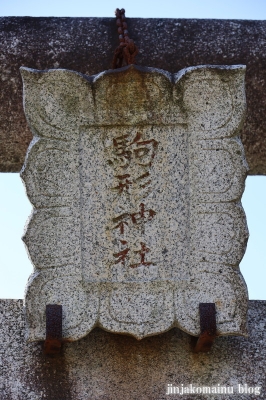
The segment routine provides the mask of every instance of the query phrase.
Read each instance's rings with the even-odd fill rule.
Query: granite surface
[[[64,344],[61,355],[54,358],[43,356],[42,343],[28,343],[25,339],[25,321],[22,300],[0,300],[0,400],[149,400],[185,399],[194,400],[254,400],[258,399],[265,400],[266,396],[266,301],[250,301],[248,313],[249,338],[228,336],[217,338],[210,353],[193,353],[190,336],[176,328],[165,333],[138,341],[132,337],[105,332],[99,328],[94,329],[89,335],[79,341]],[[234,395],[166,395],[167,384],[175,386],[187,385],[202,386],[234,386]],[[238,384],[253,387],[260,387],[260,395],[238,394]]]
[[[199,303],[216,303],[218,335],[246,335],[247,289],[238,267],[246,247],[248,232],[244,213],[240,201],[248,168],[242,144],[237,135],[243,123],[245,114],[244,66],[235,66],[205,66],[191,67],[174,74],[161,70],[132,66],[106,71],[91,77],[67,70],[40,71],[22,68],[25,113],[34,137],[30,145],[21,175],[25,183],[28,196],[34,207],[24,237],[35,270],[29,280],[25,301],[27,318],[27,338],[32,341],[45,339],[45,304],[63,304],[63,337],[69,340],[78,340],[97,326],[116,333],[130,334],[139,339],[177,327],[197,337],[200,333]]]
[[[32,138],[32,134],[27,126],[22,107],[22,83],[19,71],[20,65],[41,70],[55,68],[61,68],[75,70],[87,75],[92,75],[111,68],[113,55],[118,43],[118,37],[115,17],[111,18],[2,17],[0,17],[0,78],[1,82],[0,101],[0,172],[19,172],[23,164],[27,148]],[[266,103],[266,92],[265,88],[266,76],[266,21],[240,20],[138,18],[127,18],[130,35],[134,40],[140,51],[136,59],[139,65],[164,69],[173,73],[189,66],[210,64],[215,65],[230,65],[243,64],[247,66],[246,81],[247,105],[247,117],[240,133],[249,166],[251,175],[266,174],[266,131],[265,127]]]

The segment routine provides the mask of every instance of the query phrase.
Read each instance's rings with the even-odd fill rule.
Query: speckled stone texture
[[[28,196],[34,208],[24,239],[35,269],[29,280],[25,301],[27,317],[27,339],[42,341],[45,337],[45,304],[63,304],[63,337],[73,341],[81,338],[97,326],[116,333],[130,334],[139,339],[177,327],[195,336],[200,334],[199,303],[215,302],[217,312],[217,330],[220,335],[246,335],[247,289],[238,267],[245,250],[248,234],[244,212],[240,202],[247,170],[242,143],[237,136],[245,115],[244,66],[205,66],[188,68],[173,75],[165,71],[148,68],[129,66],[116,71],[110,70],[90,78],[69,70],[39,71],[23,68],[25,114],[34,136],[21,174],[26,186]]]
[[[20,65],[41,70],[55,68],[62,68],[75,70],[87,75],[96,74],[111,67],[113,54],[118,44],[116,18],[105,18],[1,17],[0,22],[0,77],[1,81],[0,102],[0,171],[19,172],[23,164],[27,148],[32,138],[24,117],[22,103],[22,84],[19,72]],[[266,132],[265,128],[266,102],[266,55],[265,51],[266,35],[266,21],[193,19],[127,18],[130,33],[140,50],[136,62],[140,65],[164,69],[173,73],[189,66],[209,64],[218,65],[230,65],[243,64],[247,66],[246,82],[247,104],[247,117],[240,136],[244,146],[251,175],[266,174]]]
[[[42,343],[26,343],[25,338],[25,324],[22,300],[0,300],[0,386],[1,400],[161,400],[177,399],[200,400],[253,400],[257,399],[266,400],[266,301],[249,301],[248,324],[249,338],[237,337],[217,337],[211,352],[195,354],[191,348],[191,336],[175,328],[165,333],[138,341],[131,337],[109,333],[97,328],[86,337],[76,342],[64,344],[62,353],[56,358],[46,357],[42,354]],[[237,388],[237,384],[245,384],[262,387],[260,396],[254,396],[246,394],[222,395],[165,395],[167,384],[210,386],[220,384]]]

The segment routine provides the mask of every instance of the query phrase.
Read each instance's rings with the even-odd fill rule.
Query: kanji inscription
[[[28,284],[25,300],[28,340],[41,340],[45,338],[45,304],[63,304],[63,337],[77,341],[97,325],[113,332],[130,334],[138,338],[163,332],[175,326],[193,335],[200,333],[198,306],[200,302],[215,302],[217,312],[217,328],[220,335],[234,334],[246,335],[247,290],[238,266],[245,251],[248,234],[245,217],[240,201],[248,168],[246,163],[242,144],[237,136],[245,115],[244,66],[207,66],[191,67],[172,75],[165,71],[135,66],[130,66],[114,71],[110,70],[93,77],[86,77],[73,71],[61,70],[37,71],[22,67],[25,113],[34,136],[21,174],[26,186],[28,196],[34,207],[24,237],[34,268]]]
[[[158,143],[154,138],[145,140],[143,137],[143,132],[138,132],[130,139],[130,134],[126,134],[113,138],[112,144],[108,149],[109,156],[108,163],[114,168],[114,177],[117,181],[117,186],[110,189],[117,194],[113,198],[113,205],[114,209],[120,209],[123,213],[111,219],[116,225],[111,229],[115,231],[113,237],[116,249],[113,255],[115,259],[115,264],[120,263],[124,266],[127,265],[132,268],[143,266],[148,266],[155,263],[146,260],[146,253],[151,251],[142,240],[145,235],[145,224],[153,219],[156,214],[154,210],[145,208],[145,204],[142,202],[138,205],[137,210],[132,210],[132,204],[137,205],[140,198],[144,199],[152,190],[152,178],[150,170],[158,147]],[[140,250],[133,249],[137,244],[132,241],[130,243],[126,240],[128,235],[132,229],[138,231]],[[122,237],[117,240],[117,232]]]

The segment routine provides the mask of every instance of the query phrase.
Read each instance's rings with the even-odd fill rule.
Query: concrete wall
[[[249,301],[249,338],[237,337],[219,337],[216,341],[211,352],[198,354],[192,352],[190,336],[177,329],[173,329],[163,334],[138,341],[132,337],[112,334],[97,328],[81,341],[64,344],[62,354],[54,358],[44,357],[41,343],[26,343],[24,337],[25,325],[22,300],[0,300],[0,400],[39,400],[43,399],[54,400],[87,400],[91,399],[108,400],[141,400],[181,398],[192,399],[243,400],[266,399],[266,301]],[[235,395],[166,395],[166,385],[171,383],[174,385],[189,384],[204,386],[213,386],[218,384],[235,387]],[[246,383],[250,386],[262,386],[261,395],[237,394],[237,385]]]

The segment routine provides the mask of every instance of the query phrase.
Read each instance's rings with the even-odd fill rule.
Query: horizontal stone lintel
[[[115,18],[105,18],[1,17],[0,22],[0,52],[1,56],[0,71],[1,82],[0,105],[0,172],[20,172],[28,146],[32,136],[26,124],[22,102],[22,81],[18,70],[22,66],[42,70],[56,68],[71,69],[87,75],[92,75],[111,68],[114,51],[118,44],[118,38]],[[266,132],[265,128],[266,102],[266,57],[265,53],[266,33],[266,21],[232,20],[158,19],[127,18],[130,34],[140,51],[135,61],[141,66],[149,66],[166,70],[173,73],[190,66],[207,64],[220,65],[243,64],[247,66],[246,79],[247,107],[247,116],[241,134],[251,175],[266,175]]]
[[[248,398],[265,399],[266,339],[265,323],[266,319],[266,301],[249,301],[249,338],[229,336],[217,338],[210,353],[206,354],[192,354],[191,341],[190,336],[176,328],[157,336],[147,338],[139,341],[132,337],[105,332],[99,328],[94,329],[89,335],[77,342],[64,343],[60,354],[54,358],[43,355],[43,343],[27,343],[25,339],[25,323],[22,300],[0,300],[1,345],[0,350],[1,362],[0,366],[1,376],[0,384],[1,400],[20,399],[62,399],[66,400],[77,399],[106,399],[129,400],[133,397],[142,400],[149,398],[158,399],[178,398],[178,396],[165,395],[167,384],[175,386],[215,386],[219,385],[229,387],[234,386],[234,394],[232,398],[243,400]],[[238,392],[238,384],[243,388],[246,383],[250,387],[261,387],[259,396],[255,396]],[[202,394],[194,394],[190,397],[197,400],[202,399]],[[226,398],[219,394],[215,398]]]

